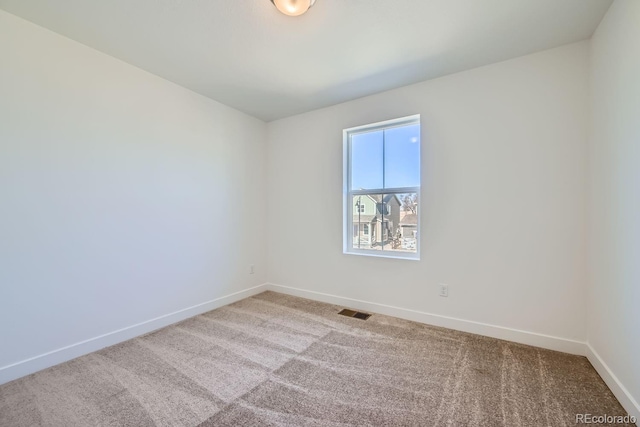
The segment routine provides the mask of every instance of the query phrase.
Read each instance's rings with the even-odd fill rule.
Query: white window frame
[[[396,188],[360,190],[351,190],[351,173],[350,169],[351,157],[351,136],[355,134],[411,125],[421,125],[419,114],[386,121],[344,129],[343,134],[343,253],[347,254],[415,260],[420,260],[420,249],[421,231],[420,223],[421,201],[420,186]],[[366,249],[353,247],[353,217],[354,213],[353,196],[373,194],[404,194],[408,193],[417,193],[419,205],[416,232],[416,253],[389,250]],[[420,175],[422,163],[420,160]]]

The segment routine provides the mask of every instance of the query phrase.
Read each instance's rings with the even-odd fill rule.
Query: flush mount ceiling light
[[[271,0],[271,1],[279,11],[286,15],[291,16],[298,16],[303,14],[312,6],[313,6],[316,0]]]

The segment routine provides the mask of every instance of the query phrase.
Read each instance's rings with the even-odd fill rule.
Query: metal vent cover
[[[356,311],[348,309],[342,309],[338,314],[349,317],[351,317],[363,320],[367,320],[371,315],[371,314]]]

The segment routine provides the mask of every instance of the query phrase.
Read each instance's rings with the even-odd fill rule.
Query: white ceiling
[[[0,8],[249,114],[268,121],[327,106],[420,81],[589,38],[611,4],[611,0],[318,0],[306,15],[294,18],[281,15],[268,0],[0,0]]]

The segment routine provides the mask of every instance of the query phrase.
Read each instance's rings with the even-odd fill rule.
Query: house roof
[[[353,218],[354,223],[358,223],[358,219],[360,223],[368,223],[372,222],[373,219],[376,218],[376,215],[368,215],[360,214],[361,215],[355,214],[354,213]]]
[[[400,206],[402,203],[396,194],[387,194],[383,199],[384,202],[387,203],[393,198],[395,198]]]
[[[406,215],[400,220],[400,224],[401,226],[406,225],[417,225],[418,223],[418,216],[415,214],[411,213]]]

